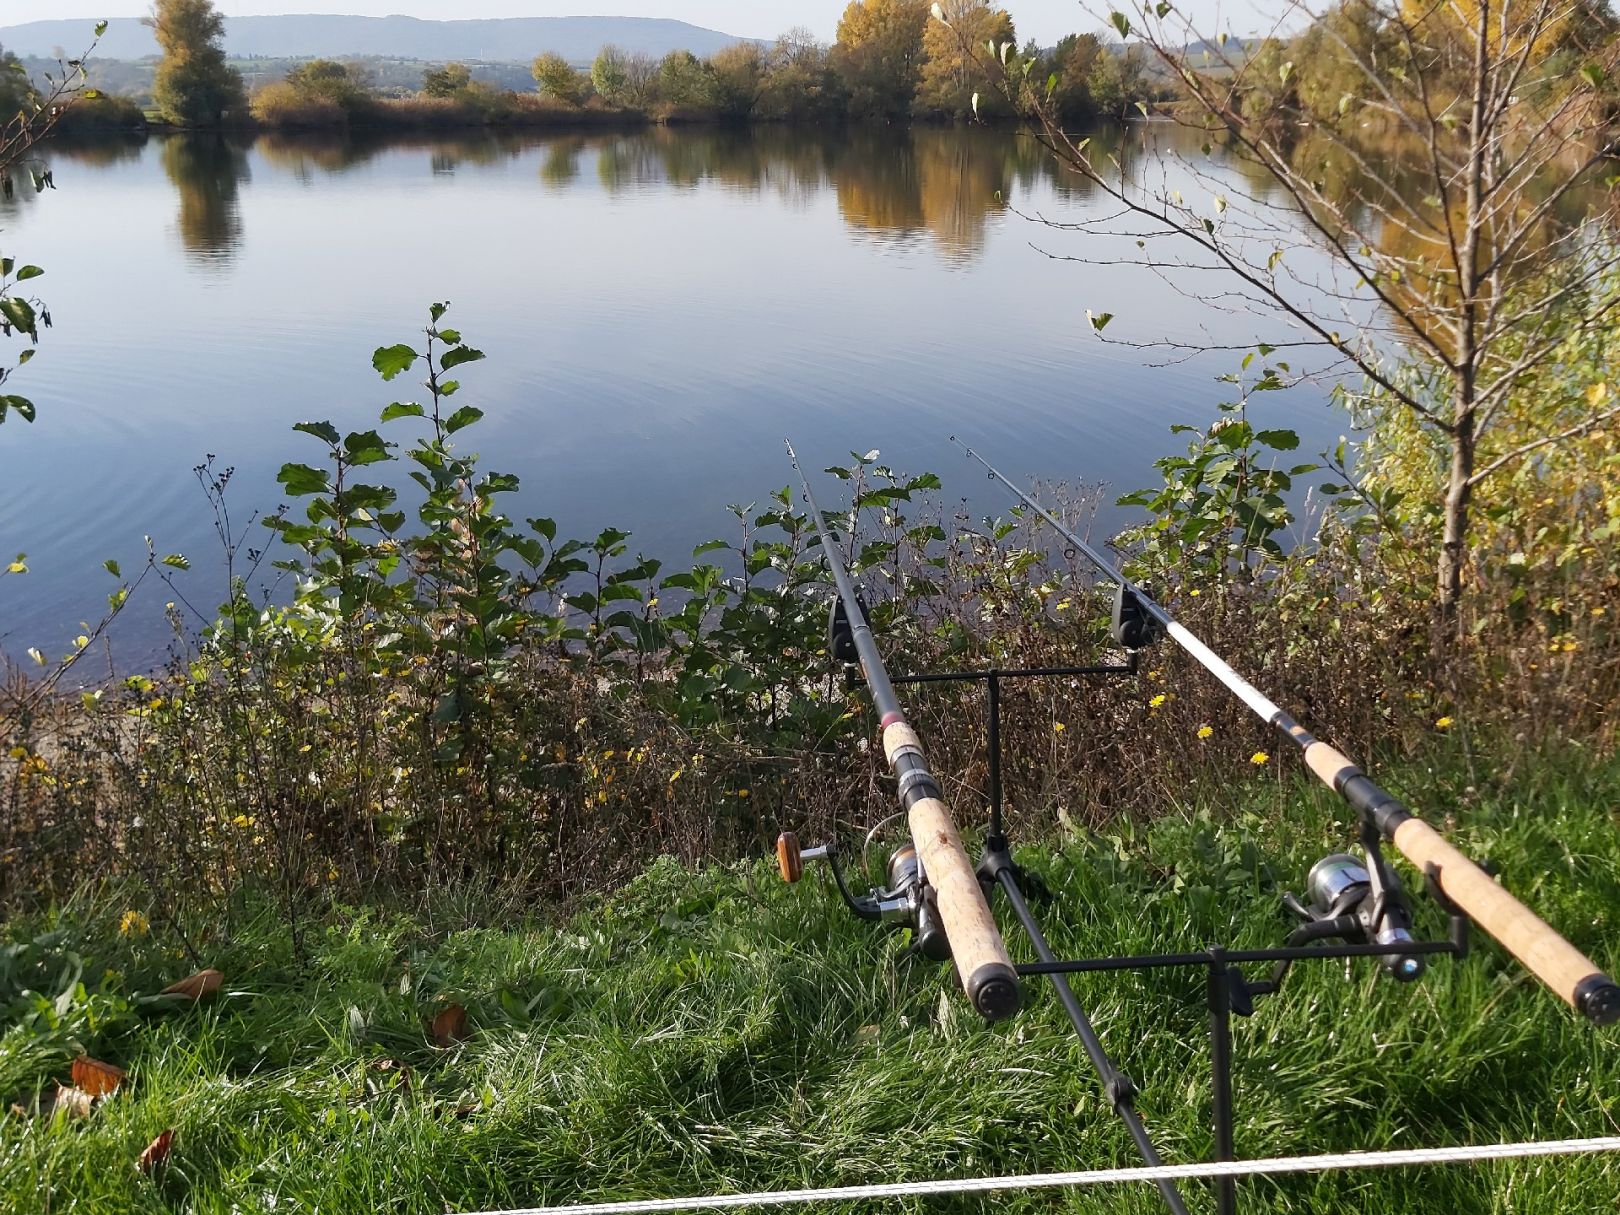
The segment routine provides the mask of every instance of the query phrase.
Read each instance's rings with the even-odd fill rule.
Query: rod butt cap
[[[1576,988],[1574,995],[1575,1008],[1595,1025],[1606,1026],[1620,1021],[1620,987],[1607,974],[1595,973],[1583,980]]]
[[[966,993],[976,1010],[989,1021],[1001,1020],[1016,1013],[1021,1005],[1021,990],[1016,973],[1009,967],[1000,963],[986,963],[978,968],[968,977],[965,987]]]

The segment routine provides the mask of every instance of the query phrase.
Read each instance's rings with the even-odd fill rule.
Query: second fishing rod
[[[1240,674],[1094,548],[954,434],[951,440],[1052,528],[1119,590],[1115,616],[1132,635],[1121,639],[1130,648],[1140,648],[1161,630],[1259,716],[1300,749],[1309,771],[1344,800],[1430,880],[1447,899],[1508,950],[1541,981],[1593,1024],[1606,1025],[1620,1020],[1620,985],[1472,861],[1338,750],[1317,737]]]

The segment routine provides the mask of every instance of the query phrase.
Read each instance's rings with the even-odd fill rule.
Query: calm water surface
[[[1261,321],[1209,312],[1149,274],[1055,261],[1048,254],[1100,254],[1104,246],[1028,219],[1073,220],[1101,206],[1017,135],[977,132],[824,134],[654,131],[634,134],[393,142],[159,139],[123,148],[52,152],[57,191],[0,209],[4,252],[48,269],[39,285],[56,319],[37,359],[12,384],[39,405],[39,423],[0,430],[0,549],[28,552],[33,573],[0,589],[0,642],[13,656],[30,644],[55,652],[105,605],[107,556],[138,566],[147,536],[194,559],[186,595],[206,607],[224,592],[210,516],[190,470],[208,455],[238,470],[229,494],[238,519],[278,504],[275,470],[286,460],[319,460],[319,445],[288,427],[316,417],[362,429],[410,389],[381,383],[369,366],[373,347],[413,339],[432,300],[453,301],[452,322],[490,357],[466,373],[463,400],[488,413],[469,437],[490,466],[523,478],[514,515],[553,515],[566,535],[624,526],[643,553],[679,562],[697,542],[727,532],[726,504],[759,500],[788,481],[783,435],[817,464],[876,447],[898,467],[944,475],[947,493],[986,513],[1007,506],[945,441],[961,433],[1010,473],[1135,488],[1153,479],[1152,460],[1177,446],[1170,424],[1207,422],[1231,389],[1214,381],[1235,355],[1150,368],[1141,352],[1100,344],[1084,320],[1087,308],[1118,314],[1110,335],[1149,337],[1199,325],[1219,341],[1254,341]],[[1267,396],[1264,420],[1295,425],[1315,453],[1343,427],[1319,388]],[[117,655],[127,666],[153,659],[163,647],[160,590],[123,628]],[[1135,144],[1167,134],[1139,129],[1124,137],[1128,172]]]

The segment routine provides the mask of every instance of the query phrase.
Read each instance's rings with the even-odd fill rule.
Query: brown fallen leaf
[[[150,1174],[165,1165],[169,1157],[174,1133],[173,1129],[166,1129],[153,1140],[141,1154],[137,1162],[138,1169],[143,1173]]]
[[[476,1101],[459,1104],[452,1112],[452,1117],[459,1119],[466,1119],[479,1112],[482,1108],[482,1104]]]
[[[93,1109],[94,1099],[90,1094],[76,1087],[64,1086],[59,1084],[50,1111],[52,1116],[59,1114],[72,1117],[84,1118],[89,1116]]]
[[[431,1029],[433,1040],[439,1047],[448,1047],[467,1038],[467,1013],[461,1004],[450,1004],[439,1012],[433,1019]]]
[[[224,976],[219,970],[210,968],[200,971],[163,989],[161,994],[181,996],[198,1003],[216,994],[223,985]]]
[[[127,1073],[117,1066],[93,1059],[87,1056],[80,1056],[73,1061],[71,1075],[75,1086],[93,1098],[106,1096],[115,1092],[127,1078]]]

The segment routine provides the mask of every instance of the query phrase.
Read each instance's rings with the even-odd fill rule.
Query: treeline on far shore
[[[488,67],[455,62],[424,66],[415,88],[399,84],[397,66],[384,81],[364,59],[314,59],[290,65],[281,77],[249,87],[224,51],[222,20],[196,20],[196,4],[157,3],[152,21],[165,55],[156,63],[149,96],[129,97],[105,88],[88,89],[71,102],[58,130],[95,134],[162,124],[187,128],[255,127],[280,130],[367,128],[427,129],[484,126],[583,126],[645,123],[790,123],[1011,121],[1019,116],[996,81],[1012,67],[1020,79],[1040,81],[1044,94],[1067,120],[1123,117],[1165,90],[1137,49],[1105,44],[1096,34],[1074,34],[1051,48],[1019,44],[1012,17],[986,0],[958,0],[947,6],[949,21],[935,20],[923,0],[853,0],[830,46],[799,29],[768,44],[741,41],[706,58],[678,50],[660,58],[607,45],[587,67],[553,53],[540,54],[532,63],[533,89],[508,88],[487,79]],[[15,57],[0,52],[0,108],[28,99],[29,76]]]

